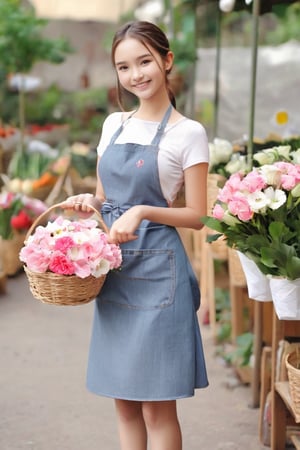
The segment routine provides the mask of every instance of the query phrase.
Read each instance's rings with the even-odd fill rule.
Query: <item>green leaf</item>
[[[289,232],[289,228],[283,223],[282,222],[274,221],[269,226],[269,231],[272,238],[272,239],[277,240],[281,240],[284,235]]]
[[[201,217],[201,221],[209,228],[220,232],[222,234],[227,227],[226,225],[222,223],[218,220],[212,217],[204,216],[206,217]]]

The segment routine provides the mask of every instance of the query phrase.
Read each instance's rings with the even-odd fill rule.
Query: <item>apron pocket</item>
[[[120,270],[110,272],[107,277],[99,297],[102,302],[108,302],[135,309],[148,310],[168,307],[174,302],[175,282],[175,252],[172,250],[162,250],[158,249],[144,250],[136,250],[124,249],[122,252],[123,262]]]

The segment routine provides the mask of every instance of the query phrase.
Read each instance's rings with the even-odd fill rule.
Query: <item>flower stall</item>
[[[260,150],[253,157],[255,166],[250,171],[233,173],[219,191],[211,216],[204,218],[205,224],[219,233],[209,237],[213,241],[221,236],[225,237],[228,247],[238,252],[246,276],[249,297],[257,301],[256,304],[264,302],[274,306],[274,314],[271,332],[271,375],[266,375],[268,363],[265,356],[268,352],[262,352],[262,339],[261,335],[263,326],[261,308],[255,319],[255,331],[256,359],[261,357],[262,371],[261,386],[257,377],[256,391],[260,390],[260,407],[262,411],[267,403],[268,382],[271,386],[272,410],[271,434],[272,450],[283,450],[285,446],[286,404],[297,424],[299,421],[298,400],[292,392],[292,378],[287,373],[288,364],[283,357],[278,358],[279,341],[287,336],[299,338],[300,300],[300,258],[299,235],[300,209],[300,166],[299,161],[300,149],[285,144]],[[260,428],[260,438],[264,444],[265,438],[262,433],[264,416],[261,411]],[[294,357],[294,372],[299,373],[297,362]],[[275,368],[276,364],[282,368],[279,375]],[[286,360],[291,350],[286,350]],[[260,364],[256,361],[256,365],[260,370]],[[270,324],[270,313],[267,320]]]
[[[0,260],[2,268],[2,274],[10,276],[15,275],[22,267],[19,257],[20,250],[23,245],[26,234],[36,217],[46,210],[46,205],[40,200],[28,197],[24,195],[10,192],[2,191],[0,194]]]

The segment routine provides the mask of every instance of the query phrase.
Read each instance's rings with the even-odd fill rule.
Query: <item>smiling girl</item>
[[[146,450],[148,440],[151,450],[182,450],[182,441],[175,400],[194,395],[194,390],[208,385],[201,338],[197,316],[200,300],[198,284],[177,231],[175,227],[202,228],[200,217],[206,214],[206,193],[208,162],[208,145],[205,131],[201,124],[184,116],[177,111],[168,80],[173,64],[174,56],[170,49],[167,37],[156,25],[148,22],[133,22],[125,25],[115,34],[112,47],[112,61],[116,72],[120,105],[125,90],[138,98],[138,109],[128,112],[115,112],[108,116],[104,124],[98,150],[99,157],[97,172],[98,180],[96,196],[82,194],[67,199],[66,206],[89,212],[89,203],[100,208],[103,218],[110,229],[109,235],[110,241],[121,245],[123,261],[121,270],[109,273],[96,301],[88,367],[87,386],[92,392],[115,399],[121,450]],[[185,187],[185,207],[171,207],[183,183]]]

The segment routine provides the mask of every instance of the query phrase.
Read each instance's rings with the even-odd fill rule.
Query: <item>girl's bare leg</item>
[[[176,401],[160,401],[158,402],[143,402],[142,407],[142,411],[148,434],[151,447],[151,450],[182,450],[182,436],[177,414]]]
[[[121,449],[122,450],[147,450],[147,434],[142,412],[142,406],[141,402],[122,400],[117,399],[115,402],[118,420],[118,425]]]

